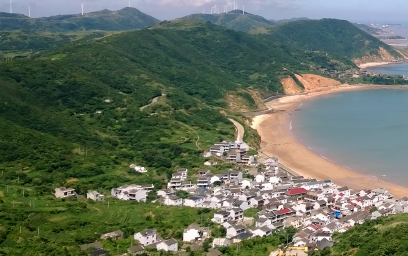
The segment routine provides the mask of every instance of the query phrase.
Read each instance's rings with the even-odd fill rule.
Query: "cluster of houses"
[[[228,162],[236,164],[242,164],[250,166],[255,166],[258,164],[254,156],[248,156],[247,153],[250,148],[245,142],[241,141],[231,142],[233,141],[224,141],[222,142],[216,143],[211,147],[209,151],[204,152],[204,157],[208,157],[215,156],[223,159]]]
[[[197,182],[188,181],[188,170],[184,168],[178,169],[172,176],[166,188],[157,191],[158,201],[165,205],[216,209],[211,221],[226,228],[226,237],[213,238],[213,248],[231,245],[247,239],[272,235],[274,231],[288,227],[295,227],[298,231],[292,239],[293,247],[307,251],[333,246],[332,237],[333,232],[344,232],[356,225],[366,221],[398,212],[408,212],[408,199],[396,200],[386,189],[362,190],[356,190],[338,186],[330,180],[321,181],[294,175],[282,169],[277,158],[272,157],[265,161],[264,165],[253,179],[244,178],[242,171],[229,170],[220,174],[211,174],[210,170],[202,169],[196,172]],[[145,230],[134,234],[134,238],[139,244],[128,249],[128,254],[133,255],[144,253],[146,247],[172,252],[176,252],[180,250],[176,239],[162,240],[154,230]],[[154,185],[125,185],[111,190],[111,196],[121,200],[132,200],[145,202],[148,194],[154,189]],[[233,159],[233,154],[239,154],[247,149],[244,144],[240,144],[229,142],[223,142],[212,146],[211,154],[222,155],[228,159]],[[183,231],[183,242],[194,243],[208,238],[211,233],[209,229],[193,223]],[[75,190],[67,188],[57,188],[54,195],[58,198],[65,198],[75,195]],[[96,201],[104,201],[104,196],[95,191],[88,191],[87,198]],[[123,234],[120,230],[103,235],[100,239],[120,239]],[[259,209],[251,218],[244,218],[244,211],[251,208]],[[191,195],[186,198],[181,198],[176,195],[179,190],[187,192]],[[238,162],[245,158],[240,156],[233,161]],[[220,255],[219,251],[214,249],[211,254]],[[104,248],[95,248],[102,252]],[[96,246],[92,244],[83,247]]]
[[[329,75],[333,78],[355,78],[372,76],[372,77],[397,78],[405,79],[405,75],[398,75],[384,74],[377,72],[370,71],[362,69],[353,68],[345,71],[334,70],[320,69],[320,72],[323,74]]]
[[[330,180],[320,181],[299,176],[293,176],[281,171],[277,158],[270,158],[265,163],[265,168],[255,176],[253,180],[242,178],[242,172],[230,172],[220,175],[221,186],[215,186],[207,185],[203,187],[175,188],[169,183],[168,189],[157,191],[163,204],[168,205],[217,209],[212,221],[225,227],[227,231],[225,238],[214,238],[213,247],[225,246],[258,236],[262,237],[270,235],[276,230],[288,227],[296,227],[299,231],[293,238],[294,246],[306,250],[321,249],[327,246],[333,246],[331,235],[335,232],[344,232],[356,224],[361,224],[366,220],[373,219],[398,212],[408,212],[408,200],[396,200],[386,189],[364,190],[354,190],[347,187],[339,187]],[[244,216],[243,212],[250,208],[258,208],[259,212],[254,217],[258,218],[252,227],[244,226]],[[178,198],[175,194],[176,189],[184,189],[193,195],[185,199]],[[209,178],[210,185],[213,175],[203,170],[197,174]],[[183,169],[175,173],[178,178],[187,170]]]
[[[136,245],[127,248],[127,253],[122,255],[138,255],[146,253],[146,248],[155,249],[159,251],[163,251],[175,253],[179,252],[181,250],[185,252],[187,247],[196,241],[200,241],[210,237],[211,231],[207,228],[202,228],[197,224],[193,223],[184,230],[183,235],[183,242],[189,243],[183,248],[179,248],[178,241],[172,238],[165,240],[160,237],[154,229],[147,229],[136,233],[132,236]],[[96,241],[89,244],[80,245],[81,250],[88,251],[90,255],[110,255],[109,252],[104,249],[101,241]],[[114,240],[123,239],[124,234],[120,229],[112,232],[101,235],[100,240],[104,240],[109,239]],[[213,256],[223,255],[217,250],[212,250],[206,255]]]

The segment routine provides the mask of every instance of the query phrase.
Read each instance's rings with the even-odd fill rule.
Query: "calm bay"
[[[408,186],[408,90],[394,90],[380,89],[376,90],[350,91],[332,94],[306,101],[292,114],[292,131],[295,137],[315,153],[336,163],[352,170],[377,177],[382,180],[388,181],[399,185]]]

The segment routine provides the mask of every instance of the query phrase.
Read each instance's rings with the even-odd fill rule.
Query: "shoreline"
[[[330,179],[338,185],[345,186],[354,189],[364,189],[385,188],[397,198],[401,198],[408,195],[408,188],[383,181],[379,181],[376,177],[354,171],[335,163],[328,159],[313,152],[305,145],[300,142],[294,137],[290,128],[290,119],[291,113],[297,109],[304,101],[324,95],[347,91],[385,89],[408,89],[408,86],[393,86],[367,85],[340,85],[342,86],[330,87],[318,91],[314,91],[307,94],[287,96],[273,100],[266,104],[268,108],[276,110],[272,113],[254,117],[251,127],[257,130],[261,138],[261,152],[269,156],[274,156],[278,158],[281,163],[302,176],[322,180]]]
[[[371,62],[358,65],[358,68],[363,69],[365,69],[375,67],[391,65],[396,64],[402,64],[407,62],[408,60],[408,59],[404,59],[397,62],[393,61],[375,62]]]

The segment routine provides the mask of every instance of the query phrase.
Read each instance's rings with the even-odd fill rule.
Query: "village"
[[[156,191],[158,201],[161,205],[212,209],[216,210],[211,221],[226,230],[225,237],[212,237],[211,250],[206,254],[214,256],[223,254],[216,248],[238,244],[243,240],[273,235],[276,231],[291,227],[295,228],[297,232],[284,248],[278,251],[278,255],[290,255],[294,251],[299,255],[333,246],[332,236],[334,232],[344,232],[356,225],[362,224],[366,221],[401,212],[408,212],[408,198],[396,199],[386,189],[380,188],[372,190],[356,190],[343,186],[338,186],[330,180],[321,181],[300,176],[282,165],[276,157],[270,157],[258,164],[257,157],[247,155],[249,148],[247,144],[241,141],[234,142],[224,141],[213,145],[208,152],[204,152],[204,157],[216,156],[220,160],[246,167],[255,166],[258,170],[251,180],[246,170],[227,170],[220,174],[212,174],[210,170],[202,169],[195,173],[196,183],[188,179],[189,170],[181,168],[174,172],[165,189],[155,189],[153,184],[123,185],[117,188],[112,188],[110,196],[119,200],[146,202],[149,193]],[[186,247],[199,249],[203,241],[211,236],[209,228],[192,222],[183,232],[182,248],[176,239],[163,240],[154,230],[146,229],[134,234],[135,246],[128,248],[128,255],[144,254],[146,247],[186,255]],[[81,249],[86,250],[93,247],[92,255],[106,255],[101,242],[97,240],[95,243],[82,245]],[[60,198],[75,196],[75,190],[67,188],[55,188],[55,197]],[[88,200],[105,201],[105,196],[95,191],[89,191],[87,195]],[[123,235],[122,231],[118,230],[101,236],[101,239],[120,239]],[[140,173],[147,172],[146,168],[134,165],[129,167]],[[252,210],[253,217],[245,217],[243,213]],[[183,198],[177,196],[181,191],[189,197]],[[217,164],[213,161],[206,161],[207,165]]]

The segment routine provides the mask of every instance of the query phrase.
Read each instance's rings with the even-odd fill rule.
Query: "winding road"
[[[238,122],[232,119],[227,119],[232,122],[236,128],[237,132],[237,136],[236,141],[243,141],[243,139],[245,131],[244,127]]]
[[[166,96],[166,94],[162,94],[161,96],[156,97],[152,99],[151,103],[148,104],[144,106],[140,107],[140,111],[143,111],[146,107],[156,104],[154,103],[158,103],[157,102],[160,97],[162,97]]]

